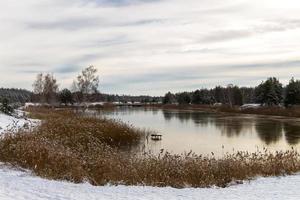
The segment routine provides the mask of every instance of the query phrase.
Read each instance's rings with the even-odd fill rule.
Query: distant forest
[[[285,105],[285,106],[296,105],[300,105],[300,81],[298,80],[291,79],[288,85],[284,86],[275,78],[270,78],[255,87],[241,87],[233,85],[229,85],[225,87],[219,86],[212,89],[198,89],[194,91],[174,93],[169,92],[162,96],[156,96],[158,97],[143,95],[139,96],[121,95],[104,94],[97,91],[84,93],[80,90],[72,91],[68,89],[64,89],[60,91],[56,89],[55,91],[51,90],[51,93],[46,93],[44,88],[42,93],[32,92],[22,89],[10,89],[0,88],[0,100],[5,98],[9,100],[10,103],[23,103],[27,102],[46,103],[70,103],[93,102],[119,102],[126,103],[133,102],[147,103],[180,104],[204,104],[211,105],[217,103],[221,103],[225,105],[238,106],[245,104],[254,103],[270,106]]]
[[[175,103],[182,104],[210,104],[221,103],[225,105],[234,106],[239,106],[245,104],[255,103],[260,104],[266,106],[279,106],[283,105],[287,107],[294,105],[300,105],[300,81],[292,78],[287,86],[283,86],[276,77],[272,77],[264,81],[256,87],[242,87],[236,86],[231,84],[225,87],[218,86],[212,89],[199,89],[195,91],[191,92],[184,92],[173,94],[169,92],[164,96],[163,101],[164,104],[171,104]]]
[[[99,93],[95,93],[93,94],[89,94],[87,97],[87,101],[94,102],[144,102],[142,103],[151,102],[160,102],[162,101],[162,97],[143,96],[143,95],[139,96],[123,95],[115,95]],[[24,89],[4,88],[0,88],[0,102],[2,99],[6,99],[11,103],[19,103],[23,104],[26,102],[39,102],[39,100],[33,92]],[[76,96],[80,95],[75,92],[76,93],[72,93],[72,99],[76,100]],[[56,95],[59,96],[59,94]]]
[[[5,99],[12,103],[24,103],[30,101],[32,96],[32,92],[31,92],[27,90],[22,89],[18,89],[0,88],[0,100]]]

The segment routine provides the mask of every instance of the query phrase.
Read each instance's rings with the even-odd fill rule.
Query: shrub
[[[3,98],[1,101],[0,108],[0,112],[5,113],[3,114],[11,115],[14,111],[13,107],[9,105],[9,102],[7,98]]]

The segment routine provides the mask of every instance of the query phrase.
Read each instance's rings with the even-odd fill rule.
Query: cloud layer
[[[69,86],[81,68],[93,64],[99,69],[101,80],[100,91],[112,93],[143,94],[159,95],[169,91],[179,91],[232,83],[246,86],[255,85],[268,76],[276,76],[286,83],[290,77],[300,78],[300,62],[299,58],[300,46],[300,2],[296,0],[221,0],[66,0],[2,0],[0,4],[0,86],[7,87],[18,87],[30,89],[33,80],[37,72],[53,72],[59,80],[62,86]]]

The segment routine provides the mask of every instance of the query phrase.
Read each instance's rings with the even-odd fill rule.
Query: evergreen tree
[[[274,77],[267,79],[266,81],[261,83],[258,87],[255,88],[255,92],[256,102],[270,106],[278,105],[282,102],[283,98],[283,94],[282,96],[283,90],[282,85],[279,81],[279,80]]]
[[[233,101],[233,105],[243,105],[243,95],[240,88],[238,86],[234,86],[232,89],[232,94],[233,98],[232,96]]]
[[[0,107],[0,111],[5,114],[10,115],[14,112],[13,106],[12,108],[9,104],[9,100],[7,98],[3,98],[1,101]]]
[[[73,100],[71,91],[67,89],[63,89],[59,94],[59,96],[61,103],[66,104],[71,103],[69,104],[73,104]]]
[[[166,94],[165,95],[163,99],[163,104],[170,104],[175,103],[175,95],[170,92],[169,92]]]
[[[177,102],[180,104],[190,104],[191,102],[191,98],[189,93],[185,92],[181,93],[178,93],[176,96]]]
[[[192,104],[201,104],[202,102],[201,91],[200,90],[196,90],[192,95]]]
[[[286,87],[285,100],[285,106],[292,105],[300,104],[300,81],[298,80],[295,81],[294,78],[292,78],[289,83]]]
[[[224,90],[221,86],[217,86],[216,88],[215,86],[214,93],[214,98],[216,103],[224,103],[224,93],[223,89]]]

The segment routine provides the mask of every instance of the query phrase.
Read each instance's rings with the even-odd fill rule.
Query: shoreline
[[[156,108],[165,110],[169,110],[190,111],[197,111],[213,113],[222,114],[223,114],[245,115],[266,117],[283,118],[300,119],[300,109],[296,108],[289,108],[265,107],[253,109],[248,109],[242,110],[237,107],[232,108],[226,107],[213,107],[209,105],[146,105],[145,108]]]

